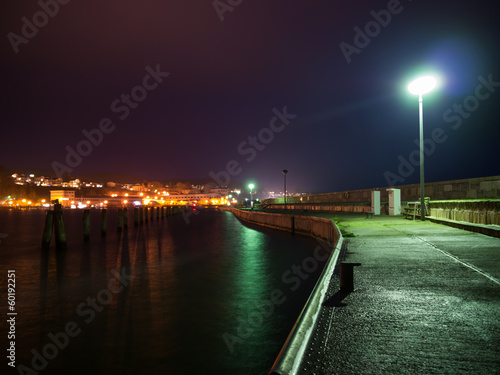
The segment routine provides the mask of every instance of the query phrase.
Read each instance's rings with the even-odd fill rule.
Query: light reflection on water
[[[129,229],[121,234],[109,229],[105,240],[100,237],[99,211],[93,211],[91,217],[92,232],[90,243],[83,244],[81,211],[64,211],[69,246],[65,252],[56,252],[53,245],[49,252],[41,252],[40,245],[44,222],[44,212],[0,211],[0,232],[10,235],[0,243],[2,280],[6,280],[6,269],[16,269],[18,322],[16,327],[17,363],[31,367],[32,348],[40,352],[50,341],[47,334],[63,331],[72,320],[81,331],[48,364],[44,373],[53,374],[151,374],[155,373],[176,374],[206,373],[211,374],[266,374],[272,364],[310,293],[319,273],[320,268],[294,292],[281,279],[284,272],[311,255],[316,245],[314,240],[281,232],[244,225],[228,212],[203,210],[197,215],[191,215],[189,226],[180,215],[135,228],[129,211]],[[286,300],[267,317],[263,317],[251,326],[248,322],[249,315],[259,313],[258,302],[269,300],[271,291],[280,288]],[[234,344],[232,354],[222,336],[226,333],[237,336],[240,325],[246,328],[246,336]],[[117,276],[113,272],[134,276],[122,290],[115,294],[115,286],[108,283]],[[116,228],[117,214],[110,209],[107,228]]]

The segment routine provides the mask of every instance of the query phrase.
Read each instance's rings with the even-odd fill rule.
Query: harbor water
[[[127,231],[117,232],[117,210],[108,209],[107,236],[101,237],[100,210],[91,210],[91,237],[89,242],[83,242],[82,210],[63,210],[68,242],[66,251],[56,251],[53,238],[49,251],[40,250],[46,212],[33,210],[0,210],[0,259],[2,287],[1,293],[4,309],[7,314],[7,275],[9,270],[15,271],[15,368],[7,367],[8,373],[81,374],[267,374],[303,307],[322,269],[328,254],[326,250],[316,251],[318,243],[315,239],[242,223],[229,212],[212,209],[203,209],[147,222],[135,228],[130,208]],[[1,324],[1,336],[7,338],[8,324]],[[5,347],[9,350],[10,340],[5,339]]]

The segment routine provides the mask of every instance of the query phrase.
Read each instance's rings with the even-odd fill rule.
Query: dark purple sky
[[[424,136],[431,141],[434,133],[441,143],[430,145],[426,165],[426,179],[430,181],[499,175],[498,149],[499,139],[500,61],[498,49],[498,13],[493,2],[465,1],[310,1],[270,0],[175,1],[73,0],[63,5],[52,0],[44,1],[53,17],[43,15],[38,1],[5,0],[0,4],[1,52],[1,123],[0,164],[13,168],[24,167],[52,168],[54,161],[66,166],[73,174],[113,172],[139,175],[149,179],[206,178],[231,166],[231,183],[253,181],[259,186],[282,187],[282,169],[288,169],[288,188],[306,191],[327,191],[386,186],[393,180],[396,184],[419,183],[418,167],[400,168],[401,160],[410,160],[418,134],[418,100],[405,89],[418,70],[438,72],[443,79],[439,89],[424,97]],[[97,137],[91,151],[82,131],[97,128],[103,119],[110,119],[112,131]],[[71,166],[66,164],[67,147],[78,149],[85,154]],[[271,120],[286,107],[289,124]],[[169,73],[168,77],[147,78],[148,69]],[[230,4],[226,10],[219,16],[213,4]],[[346,57],[340,46],[350,44],[355,52]],[[40,25],[35,33],[23,18]],[[132,93],[137,98],[125,103],[121,97]],[[355,26],[371,37],[356,36]],[[252,145],[248,137],[258,137]]]

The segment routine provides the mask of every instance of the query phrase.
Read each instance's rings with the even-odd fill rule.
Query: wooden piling
[[[117,230],[118,232],[122,232],[123,228],[123,210],[122,208],[118,208],[118,215],[117,226]]]
[[[104,237],[106,236],[106,227],[107,215],[107,211],[106,209],[102,209],[101,212],[101,236]]]
[[[159,221],[160,217],[160,207],[156,207],[156,220]]]
[[[123,225],[124,229],[127,229],[128,227],[128,214],[127,209],[125,206],[123,209]]]
[[[50,242],[52,237],[54,222],[54,212],[53,210],[49,210],[46,214],[44,232],[42,238],[42,249],[48,249],[50,246]]]
[[[134,207],[134,226],[136,226],[136,228],[139,224],[139,207]]]
[[[61,204],[54,204],[54,213],[55,231],[56,249],[61,250],[66,249],[67,243],[65,228]]]
[[[83,238],[85,242],[86,242],[90,240],[90,210],[88,209],[84,209],[83,214],[83,234],[84,234]]]

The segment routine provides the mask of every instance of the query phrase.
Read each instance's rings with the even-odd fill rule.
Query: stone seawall
[[[222,208],[225,210],[230,211],[239,218],[245,221],[261,225],[277,229],[285,230],[291,232],[316,238],[319,237],[325,241],[333,248],[338,240],[338,232],[331,220],[317,217],[274,213],[265,213],[247,210],[242,210],[231,208]]]
[[[468,179],[436,182],[430,182],[425,184],[425,195],[432,200],[482,199],[500,199],[500,176],[492,176],[490,177],[472,178]],[[380,191],[381,197],[381,202],[388,202],[388,187],[380,187],[376,188],[318,194],[314,194],[298,197],[287,197],[287,204],[337,204],[368,202],[371,200],[371,191],[376,190]],[[420,184],[393,186],[401,191],[401,197],[402,201],[418,201],[420,198]],[[283,198],[263,200],[263,204],[283,204]]]
[[[460,180],[425,183],[425,196],[430,198],[430,216],[452,220],[480,224],[491,224],[500,225],[500,175],[491,177],[475,178]],[[381,207],[381,213],[388,214],[388,188],[374,188],[349,191],[307,195],[298,197],[287,197],[287,208],[294,210],[358,213],[366,212],[371,210],[371,191],[375,190],[380,191]],[[420,184],[395,186],[401,191],[401,201],[419,201]],[[262,200],[262,207],[270,209],[283,209],[284,198]]]

